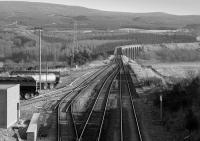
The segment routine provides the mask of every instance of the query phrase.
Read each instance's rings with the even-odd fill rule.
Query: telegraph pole
[[[40,92],[41,90],[41,68],[42,70],[41,66],[42,67],[41,61],[42,61],[41,51],[42,53],[41,46],[41,40],[42,28],[41,27],[37,27],[34,29],[39,31],[39,82]]]
[[[160,98],[160,119],[162,122],[163,118],[163,97],[161,93]]]
[[[74,21],[74,35],[73,42],[72,53],[72,57],[71,64],[73,67],[74,62],[74,58],[75,48],[77,48],[77,23],[78,22]]]
[[[47,86],[47,82],[48,70],[48,64],[46,59],[46,84]]]
[[[39,32],[39,77],[40,89],[41,92],[41,66],[42,68],[41,63],[42,59],[41,54],[41,33],[42,31],[40,27]]]

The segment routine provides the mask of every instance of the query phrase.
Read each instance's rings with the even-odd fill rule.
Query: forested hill
[[[31,26],[35,26],[40,25],[57,28],[68,28],[72,27],[74,19],[79,22],[79,27],[86,28],[110,29],[111,28],[128,27],[145,28],[152,29],[165,29],[178,28],[183,27],[189,24],[200,24],[200,16],[180,16],[157,12],[153,13],[134,13],[112,12],[102,11],[93,9],[83,8],[85,7],[69,6],[63,5],[31,2],[13,1],[6,2],[2,1],[0,4],[0,25],[12,24],[17,21],[17,24],[22,25]]]

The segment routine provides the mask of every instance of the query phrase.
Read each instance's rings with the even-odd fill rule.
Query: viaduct
[[[133,60],[135,60],[139,53],[140,52],[144,50],[144,46],[140,45],[136,44],[138,45],[128,45],[124,46],[116,47],[114,53],[116,55],[124,55],[129,58]]]

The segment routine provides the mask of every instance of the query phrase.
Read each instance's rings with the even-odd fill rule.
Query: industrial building
[[[20,113],[19,110],[20,95],[20,91],[19,84],[0,84],[0,117],[0,128],[7,128],[11,126],[15,123],[16,123],[19,118]]]

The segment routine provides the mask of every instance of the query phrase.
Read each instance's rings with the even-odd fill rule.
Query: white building
[[[20,95],[20,91],[19,84],[0,84],[0,128],[7,128],[11,126],[16,123],[19,118],[19,109]]]

